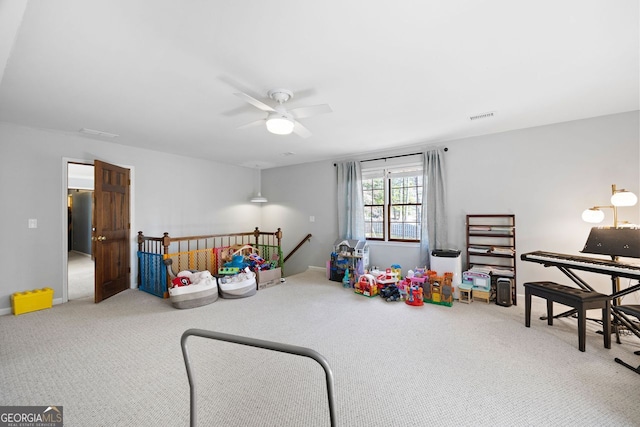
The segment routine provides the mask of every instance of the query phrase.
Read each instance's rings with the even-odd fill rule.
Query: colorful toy
[[[384,274],[377,276],[376,280],[378,284],[384,287],[384,286],[392,284],[397,284],[399,281],[397,272],[393,272],[391,268],[387,268]]]
[[[422,277],[414,277],[416,276],[408,278],[407,278],[411,284],[415,284],[421,287],[424,287],[424,285],[427,280],[426,278]]]
[[[400,294],[400,300],[406,300],[407,292],[408,289],[411,283],[409,278],[405,278],[404,280],[400,281],[395,285],[398,289]]]
[[[218,274],[223,275],[234,275],[239,273],[240,269],[237,267],[222,267],[218,270]]]
[[[452,283],[453,283],[453,272],[444,272],[444,279],[441,288],[441,301],[444,303],[452,304],[453,302],[454,287]]]
[[[491,278],[489,274],[483,272],[468,270],[470,271],[463,272],[463,283],[472,283],[473,285],[472,290],[473,300],[480,300],[485,301],[488,303],[490,302],[491,288]]]
[[[258,265],[260,265],[266,262],[264,259],[257,254],[256,253],[253,253],[249,254],[249,260],[254,263]]]
[[[430,281],[424,283],[424,288],[429,290],[429,295],[424,295],[424,301],[432,304],[452,306],[453,300],[453,290],[452,281],[453,273],[447,273],[443,276],[437,276],[435,272],[429,270],[427,273]],[[426,290],[424,294],[428,294]]]
[[[352,287],[351,286],[350,279],[349,269],[346,269],[344,275],[342,282],[343,283],[343,287],[348,288]]]
[[[187,286],[191,284],[189,278],[185,277],[175,277],[171,282],[173,286],[174,287]]]
[[[360,276],[358,281],[354,286],[354,292],[368,297],[372,297],[378,294],[379,289],[374,276],[370,274],[364,274]]]
[[[240,269],[243,269],[249,265],[244,260],[244,256],[242,255],[233,255],[232,257],[232,261],[228,262],[223,265],[225,267],[232,267]]]
[[[402,269],[400,265],[398,264],[392,264],[391,267],[392,272],[396,273],[396,277],[400,280],[402,279]]]
[[[399,288],[395,285],[388,285],[379,291],[380,296],[388,302],[396,301],[400,301],[402,298]]]
[[[356,273],[358,277],[365,273],[364,265],[362,260],[361,259],[357,261],[356,268]]]
[[[407,297],[405,303],[412,306],[420,306],[424,305],[423,296],[423,288],[413,282],[409,287],[407,291]]]
[[[427,269],[425,268],[416,267],[414,270],[414,276],[417,277],[425,277]]]

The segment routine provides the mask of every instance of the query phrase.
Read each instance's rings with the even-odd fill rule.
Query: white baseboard
[[[0,309],[0,316],[3,315],[13,314],[13,309],[10,307],[8,308],[4,308]],[[62,298],[56,298],[52,300],[53,305],[63,304],[62,303]]]

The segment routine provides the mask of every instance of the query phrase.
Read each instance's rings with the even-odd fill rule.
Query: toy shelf
[[[498,278],[507,278],[511,280],[511,299],[513,304],[517,305],[516,292],[516,238],[515,215],[509,214],[471,214],[466,216],[466,244],[467,266],[468,270],[475,266],[488,267],[491,271],[492,296],[496,295],[496,284]]]

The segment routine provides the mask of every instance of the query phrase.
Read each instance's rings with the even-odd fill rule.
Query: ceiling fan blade
[[[263,111],[270,112],[274,112],[275,110],[271,107],[252,97],[251,96],[241,92],[233,94],[243,99],[257,108]]]
[[[257,126],[258,125],[264,125],[265,121],[266,120],[262,119],[260,120],[254,121],[241,126],[236,129],[244,129]]]
[[[303,138],[307,138],[311,136],[312,135],[310,131],[300,123],[296,121],[294,125],[293,132],[297,134],[299,136]]]
[[[293,117],[297,119],[301,118],[305,118],[321,114],[329,113],[333,111],[328,104],[322,104],[318,105],[305,107],[301,107],[289,110]]]

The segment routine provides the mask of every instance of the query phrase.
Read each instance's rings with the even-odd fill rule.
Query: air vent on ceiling
[[[82,133],[95,136],[100,136],[102,137],[115,138],[120,136],[117,134],[102,131],[85,128],[81,128],[79,132]]]
[[[472,116],[470,116],[470,120],[472,121],[490,118],[493,118],[497,112],[495,111],[492,111],[488,112],[482,113]]]

